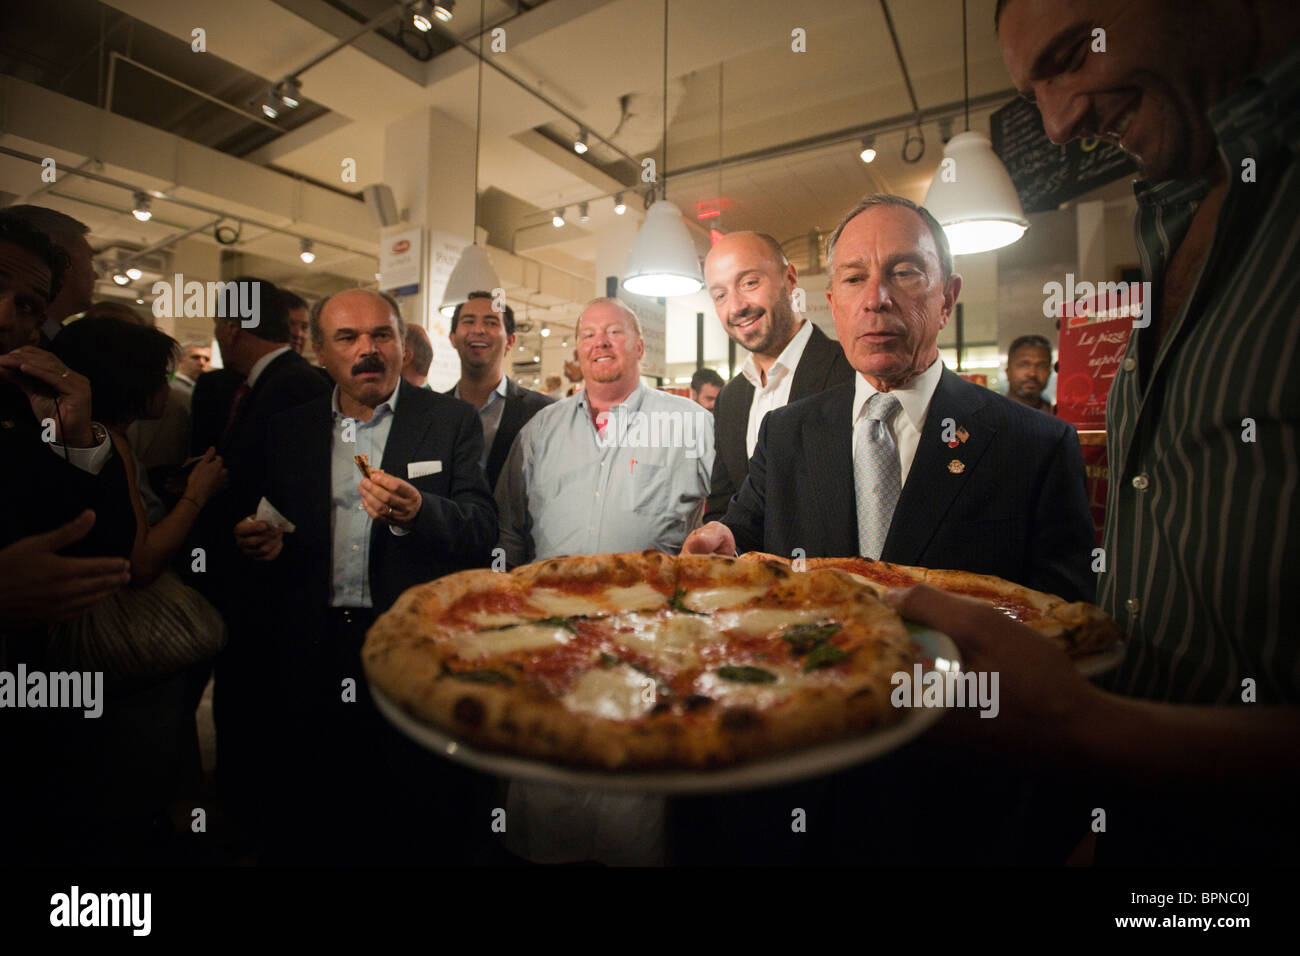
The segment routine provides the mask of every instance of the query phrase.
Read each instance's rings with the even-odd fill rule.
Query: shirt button
[[[1145,472],[1134,476],[1131,483],[1134,488],[1140,491],[1145,491],[1149,486],[1149,478]]]
[[[1122,367],[1124,371],[1133,371],[1136,367],[1137,364],[1136,359],[1130,356],[1125,358],[1122,362]]]
[[[359,545],[353,545],[351,549],[354,553],[355,552],[359,551]]]
[[[357,507],[359,511],[364,510],[364,505],[359,503]]]
[[[1126,610],[1131,614],[1136,615],[1140,608],[1140,601],[1136,598],[1130,598],[1125,601]]]

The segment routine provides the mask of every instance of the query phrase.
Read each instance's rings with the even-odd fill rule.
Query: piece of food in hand
[[[889,588],[909,586],[922,583],[955,594],[983,601],[1010,618],[1026,625],[1064,650],[1070,657],[1080,657],[1106,650],[1125,635],[1116,622],[1097,606],[1083,602],[1067,602],[1058,596],[1034,590],[996,576],[953,570],[930,569],[856,557],[803,559],[806,570],[833,568],[848,572],[880,593]],[[780,556],[748,551],[741,560],[760,562],[775,562],[789,567],[790,561]]]
[[[504,573],[484,569],[461,572],[407,590],[370,630],[361,656],[373,687],[408,713],[476,746],[565,764],[609,769],[716,768],[811,746],[882,727],[905,713],[891,705],[892,674],[911,671],[917,652],[899,615],[846,573],[832,569],[800,574],[780,565],[701,555],[672,556],[650,551],[644,553],[557,557]]]
[[[354,461],[364,478],[369,478],[373,469],[369,462],[368,455],[364,454],[359,454],[354,456]]]

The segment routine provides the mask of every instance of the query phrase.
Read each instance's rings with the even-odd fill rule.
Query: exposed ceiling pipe
[[[680,109],[686,95],[686,82],[679,77],[668,82],[666,105],[661,91],[628,93],[621,98],[621,116],[618,126],[610,135],[610,139],[618,144],[624,152],[617,152],[599,143],[590,146],[590,155],[604,165],[614,162],[630,153],[636,155],[648,155],[660,149],[662,136],[661,126],[662,118],[666,114],[670,123]]]
[[[905,62],[900,42],[886,0],[880,0],[880,4],[895,51],[899,65],[918,125],[920,125],[920,109],[909,72]]]

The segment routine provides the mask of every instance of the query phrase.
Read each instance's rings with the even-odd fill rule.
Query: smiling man
[[[775,239],[765,233],[735,232],[722,237],[705,258],[706,287],[726,335],[750,352],[739,373],[720,391],[715,404],[717,450],[705,520],[720,518],[743,483],[764,416],[772,410],[852,379],[853,372],[836,343],[794,310],[792,298],[798,274]]]
[[[487,291],[474,291],[453,312],[449,339],[461,359],[461,378],[448,394],[470,404],[478,410],[484,432],[485,454],[483,462],[490,486],[494,488],[516,435],[537,412],[553,402],[553,398],[518,385],[505,374],[506,359],[515,342],[515,320],[512,308],[502,302],[502,309],[495,308],[493,297]]]
[[[1145,181],[1137,182],[1137,242],[1153,299],[1151,326],[1134,329],[1109,391],[1106,427],[1111,466],[1098,603],[1128,632],[1127,654],[1103,693],[1063,662],[1039,657],[1027,628],[923,587],[895,597],[906,615],[944,629],[976,668],[1000,671],[1006,702],[996,726],[999,748],[1040,765],[1058,761],[1087,783],[1086,806],[1106,806],[1112,823],[1095,841],[1097,861],[1122,864],[1294,863],[1300,843],[1293,798],[1300,765],[1300,683],[1294,621],[1300,611],[1297,488],[1300,484],[1300,397],[1295,384],[1300,217],[1300,7],[1290,0],[1202,0],[1178,4],[1153,0],[999,0],[996,20],[1004,60],[1015,86],[1036,101],[1053,141],[1100,135],[1136,155]],[[1104,53],[1086,41],[1096,30],[1107,37]],[[1074,819],[1079,836],[1089,831],[1083,812]]]
[[[731,554],[748,550],[812,557],[857,555],[900,563],[990,573],[1072,600],[1094,597],[1090,555],[1094,543],[1078,441],[1072,429],[960,378],[939,360],[937,339],[953,312],[961,288],[942,229],[927,211],[900,197],[877,194],[864,198],[837,227],[829,240],[831,281],[827,294],[841,347],[857,374],[852,381],[770,413],[764,421],[746,482],[720,522],[707,523],[687,540],[686,552]]]

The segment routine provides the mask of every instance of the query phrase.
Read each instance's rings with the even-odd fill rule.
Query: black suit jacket
[[[755,388],[743,374],[737,374],[719,393],[715,407],[715,459],[704,521],[719,520],[726,511],[732,497],[741,487],[748,472],[749,458],[746,443],[749,416]],[[854,371],[844,356],[841,346],[814,325],[811,336],[795,370],[789,397],[790,403],[816,394],[834,385],[853,380]]]
[[[917,451],[897,505],[881,557],[883,561],[992,574],[1071,600],[1095,600],[1095,578],[1090,569],[1094,537],[1077,434],[1070,425],[970,383],[945,368],[933,396]],[[808,557],[857,555],[858,550],[851,425],[854,384],[850,382],[773,412],[765,418],[746,483],[722,520],[734,531],[738,552],[758,549],[786,557],[801,547]],[[946,417],[969,432],[968,441],[950,448],[941,436]],[[965,465],[959,474],[949,469],[953,460]]]
[[[495,504],[479,464],[483,445],[481,423],[469,404],[401,382],[392,424],[381,461],[374,464],[386,472],[409,481],[422,493],[423,504],[410,535],[396,536],[383,522],[372,522],[370,530],[369,581],[374,613],[382,613],[409,587],[467,568],[488,566],[498,533]],[[296,630],[310,635],[311,625],[329,605],[332,575],[332,523],[331,459],[334,424],[330,396],[325,396],[275,417],[269,429],[266,476],[262,493],[297,529],[285,536],[282,554],[271,565],[276,603],[291,612]],[[440,461],[439,472],[409,479],[406,468],[411,462]]]
[[[251,391],[244,397],[228,435],[221,440],[234,392],[229,374],[212,380],[213,373],[202,374],[195,388],[192,404],[202,407],[205,422],[216,422],[214,435],[206,423],[201,437],[196,419],[194,453],[201,453],[214,444],[230,473],[229,487],[204,507],[192,536],[208,550],[207,572],[194,575],[191,582],[226,612],[233,602],[244,603],[240,581],[249,564],[237,551],[232,538],[234,524],[255,511],[265,483],[267,437],[271,420],[278,414],[314,399],[323,398],[327,403],[333,387],[304,359],[291,349],[277,356],[263,369]],[[221,396],[229,388],[229,395],[222,405]],[[235,387],[243,379],[235,377]],[[232,630],[231,641],[238,639]]]
[[[506,376],[506,396],[501,418],[491,447],[488,451],[486,466],[487,479],[490,488],[495,489],[496,483],[515,438],[524,425],[540,410],[555,401],[555,397],[522,387]],[[456,386],[443,394],[454,396]]]
[[[191,393],[191,455],[203,454],[207,448],[218,445],[228,417],[234,394],[244,377],[232,369],[222,368],[200,374]]]

